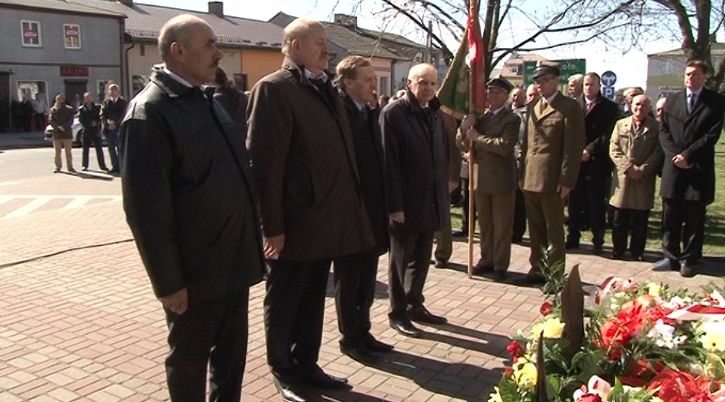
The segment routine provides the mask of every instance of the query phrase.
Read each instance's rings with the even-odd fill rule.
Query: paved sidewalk
[[[0,401],[167,401],[163,368],[167,333],[160,304],[155,300],[123,216],[120,203],[89,205],[81,209],[42,211],[16,218],[0,218],[0,332]],[[329,372],[348,376],[353,387],[352,392],[308,393],[312,401],[403,401],[410,402],[465,401],[486,401],[489,389],[497,382],[506,363],[505,347],[511,335],[530,326],[537,317],[542,298],[539,290],[491,282],[483,278],[466,279],[463,264],[467,255],[464,243],[455,243],[452,268],[430,270],[425,293],[430,311],[447,316],[451,324],[437,328],[426,327],[423,339],[406,339],[387,327],[386,260],[381,260],[373,317],[373,333],[396,348],[380,363],[367,367],[340,354],[337,345],[338,336],[331,288],[327,298],[321,364]],[[596,283],[611,275],[663,281],[672,285],[695,288],[711,280],[723,280],[712,275],[725,270],[722,263],[709,263],[710,274],[684,280],[675,272],[653,273],[648,263],[616,262],[585,254],[569,255],[568,265],[580,263],[584,282]],[[263,283],[251,290],[249,352],[243,392],[245,401],[278,401],[265,361],[262,311]],[[523,274],[527,268],[528,249],[515,245],[512,254],[512,270]]]

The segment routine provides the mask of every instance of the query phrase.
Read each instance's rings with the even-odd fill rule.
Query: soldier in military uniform
[[[527,120],[527,140],[523,145],[524,162],[521,183],[524,193],[526,213],[529,224],[531,247],[530,262],[532,267],[527,276],[520,281],[523,284],[543,283],[544,279],[540,272],[544,248],[548,248],[548,257],[550,264],[565,260],[564,237],[564,204],[576,182],[585,141],[583,111],[575,100],[565,96],[558,91],[560,72],[559,65],[551,63],[541,63],[534,72],[535,86],[541,97],[535,104],[530,104]]]
[[[516,184],[516,165],[514,150],[518,137],[521,119],[506,106],[508,95],[513,86],[503,78],[494,78],[487,83],[488,108],[482,116],[468,115],[464,120],[456,137],[457,146],[465,153],[473,148],[473,155],[478,165],[478,178],[475,196],[479,222],[482,234],[481,247],[481,260],[474,269],[478,273],[493,272],[497,281],[505,280],[510,261],[511,242]]]

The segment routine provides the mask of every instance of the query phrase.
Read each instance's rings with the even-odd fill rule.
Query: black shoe
[[[658,271],[665,271],[669,270],[680,271],[680,265],[679,261],[667,258],[664,258],[653,264],[653,270]]]
[[[275,377],[273,380],[273,383],[276,389],[279,394],[285,401],[294,402],[306,402],[307,400],[301,396],[292,388],[291,384],[284,383]]]
[[[494,269],[494,280],[497,282],[505,282],[507,278],[507,271],[504,269]]]
[[[525,276],[517,279],[513,282],[518,285],[528,286],[535,285],[542,285],[546,284],[546,278],[535,270],[533,267]]]
[[[82,169],[82,171],[88,171],[88,167],[84,166]]]
[[[441,316],[437,316],[429,312],[423,305],[410,309],[408,315],[412,321],[419,322],[436,325],[442,325],[447,323],[447,319]]]
[[[473,272],[475,274],[481,274],[490,273],[494,271],[494,269],[493,265],[484,264],[481,260],[475,267],[474,265]]]
[[[646,257],[642,254],[632,254],[631,257],[633,261],[643,262],[646,261]]]
[[[523,243],[523,237],[513,237],[512,240],[512,244],[519,244]]]
[[[596,255],[601,255],[603,252],[603,245],[599,244],[597,245],[593,245],[593,254]]]
[[[393,350],[393,346],[382,342],[375,339],[372,335],[368,333],[363,342],[367,350],[373,352],[380,352],[384,353]]]
[[[696,273],[696,263],[690,263],[689,261],[685,261],[682,265],[679,271],[679,272],[682,277],[689,278],[694,277]]]
[[[580,243],[577,241],[566,241],[565,245],[565,249],[569,250],[574,249],[579,249],[580,247]]]
[[[436,259],[434,264],[435,268],[447,268],[448,266],[448,261],[439,259]]]
[[[354,347],[340,345],[340,351],[352,359],[356,361],[363,362],[377,362],[380,358],[374,354],[363,345],[354,346]]]
[[[467,229],[463,228],[460,228],[462,229],[452,231],[452,236],[455,237],[467,237]]]
[[[304,370],[300,373],[299,378],[301,382],[307,385],[323,389],[336,390],[345,389],[349,389],[348,380],[342,377],[333,376],[325,373],[319,366],[316,366],[309,370]]]
[[[120,169],[114,168],[110,170],[109,173],[113,174],[117,174],[120,173]]]
[[[416,338],[421,337],[421,331],[417,328],[406,318],[390,318],[390,326],[399,333],[405,336]]]
[[[610,259],[615,260],[624,260],[624,253],[622,252],[615,252],[613,251],[610,256]]]

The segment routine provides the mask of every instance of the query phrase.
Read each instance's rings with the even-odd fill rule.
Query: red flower
[[[623,384],[626,385],[636,387],[642,387],[647,385],[653,377],[654,377],[664,370],[666,366],[661,361],[649,362],[643,359],[639,359],[632,362],[627,370],[620,378]]]
[[[703,377],[695,377],[689,373],[666,368],[649,384],[648,389],[653,390],[659,388],[657,396],[667,402],[714,402],[709,391],[710,387],[710,381]]]
[[[513,359],[516,359],[521,356],[525,353],[525,348],[521,345],[515,340],[513,340],[507,345],[506,349]]]
[[[549,301],[545,301],[541,306],[540,308],[540,312],[543,316],[547,316],[551,313],[553,304]]]
[[[513,374],[514,371],[512,367],[508,367],[504,369],[503,376],[505,378],[510,378]]]
[[[578,398],[575,402],[602,402],[602,400],[600,396],[595,394],[587,394]]]

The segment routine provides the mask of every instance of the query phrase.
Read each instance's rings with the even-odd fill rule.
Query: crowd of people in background
[[[613,259],[642,259],[656,176],[662,174],[664,259],[656,264],[656,269],[678,269],[683,277],[693,276],[702,253],[704,210],[714,198],[713,149],[722,129],[724,98],[704,87],[708,66],[703,62],[689,62],[685,71],[685,89],[657,107],[658,123],[649,98],[636,88],[625,93],[625,113],[600,94],[601,79],[595,72],[572,78],[567,96],[559,91],[561,71],[556,63],[541,63],[534,71],[532,86],[515,89],[505,78],[487,81],[488,107],[479,114],[466,116],[447,112],[435,94],[440,80],[435,66],[420,63],[409,70],[406,87],[390,98],[376,95],[375,71],[368,59],[348,55],[336,67],[335,77],[328,72],[329,54],[327,32],[319,22],[298,18],[284,28],[282,67],[256,84],[248,96],[235,88],[219,65],[222,56],[211,28],[203,19],[184,14],[167,21],[157,39],[163,63],[154,67],[148,85],[128,104],[111,85],[109,97],[99,109],[88,96],[79,110],[102,168],[104,161],[97,140],[101,131],[108,142],[113,172],[120,170],[126,217],[154,291],[164,310],[169,331],[169,351],[165,363],[169,392],[173,401],[204,401],[208,379],[210,401],[240,401],[247,347],[249,287],[265,279],[264,316],[266,355],[275,388],[285,401],[305,402],[305,388],[351,389],[346,378],[328,374],[319,364],[328,273],[333,266],[340,353],[368,364],[394,348],[372,336],[371,315],[379,257],[388,252],[388,326],[405,337],[420,337],[422,332],[416,325],[446,325],[447,319],[428,310],[424,290],[432,255],[436,267],[445,267],[450,259],[452,236],[467,233],[450,229],[451,194],[464,179],[478,184],[464,199],[476,204],[477,218],[463,225],[481,225],[480,260],[474,271],[507,284],[512,242],[522,242],[528,221],[531,269],[517,284],[544,284],[543,263],[564,263],[567,250],[580,248],[582,231],[592,231],[594,253],[603,253],[608,209],[613,220]],[[60,96],[51,110],[58,171],[61,150],[66,148],[70,109]],[[462,163],[476,163],[477,175],[463,177]]]

